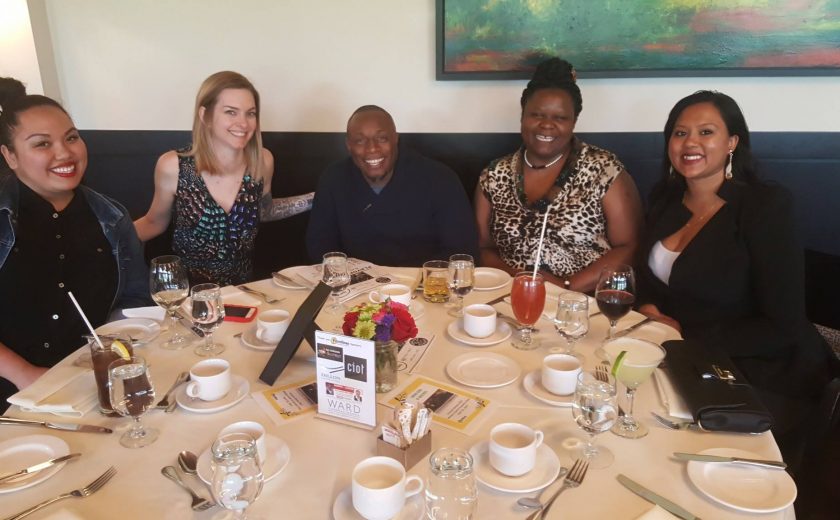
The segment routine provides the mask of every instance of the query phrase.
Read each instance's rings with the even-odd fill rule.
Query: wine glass
[[[191,313],[194,324],[204,332],[204,342],[195,348],[193,352],[202,357],[211,357],[222,353],[225,349],[224,345],[212,341],[213,332],[221,325],[225,316],[224,307],[220,287],[216,284],[209,283],[193,286],[191,293]]]
[[[589,329],[589,314],[588,297],[584,294],[569,291],[560,295],[554,321],[555,328],[566,340],[566,348],[554,348],[550,350],[571,355],[583,360],[582,356],[574,350],[575,344],[580,338],[586,335]]]
[[[153,405],[155,398],[155,392],[151,381],[147,363],[142,357],[132,355],[128,358],[120,358],[114,361],[109,365],[108,370],[110,400],[113,409],[123,416],[131,416],[134,420],[130,429],[125,432],[120,439],[120,445],[129,448],[138,448],[146,446],[154,442],[159,437],[158,429],[144,427],[140,421],[140,417]]]
[[[175,312],[181,304],[185,301],[189,294],[189,283],[186,269],[178,256],[169,255],[152,258],[150,272],[150,289],[152,298],[156,304],[165,309],[167,317],[165,328],[171,331],[171,337],[160,346],[168,350],[176,350],[185,347],[189,342],[189,338],[179,333],[176,324]]]
[[[617,322],[630,311],[635,301],[635,280],[633,268],[624,264],[612,267],[608,267],[602,270],[595,291],[595,298],[600,311],[609,319],[610,327],[606,340],[612,339],[616,331]],[[596,350],[596,356],[601,359],[607,359],[602,346]]]
[[[246,509],[258,498],[263,486],[263,473],[257,456],[256,442],[251,435],[242,432],[224,434],[215,441],[211,448],[213,477],[211,487],[213,495],[218,505],[227,510],[229,514],[221,518],[246,519]]]
[[[619,365],[615,369],[615,377],[626,387],[627,413],[618,419],[611,431],[619,436],[632,439],[644,437],[648,432],[648,428],[643,423],[637,422],[633,416],[633,408],[635,391],[641,383],[647,380],[666,355],[665,350],[659,345],[649,341],[626,337],[611,340],[605,343],[603,347],[612,365],[619,361]],[[623,353],[621,360],[617,359]]]
[[[327,307],[326,311],[330,314],[336,315],[343,314],[346,308],[340,301],[339,296],[350,283],[351,279],[348,269],[346,253],[338,252],[329,252],[323,255],[323,282],[332,287],[332,291],[333,303]]]
[[[614,460],[613,452],[604,447],[599,447],[594,444],[595,435],[606,431],[613,427],[617,416],[616,389],[614,381],[606,371],[597,374],[590,372],[582,371],[579,375],[575,391],[572,412],[573,417],[578,426],[589,435],[587,440],[573,457],[578,458],[585,457],[589,462],[589,466],[594,469],[601,469],[610,466]]]
[[[519,272],[514,276],[511,293],[511,305],[515,316],[521,326],[513,335],[512,345],[516,348],[523,350],[531,350],[537,348],[540,344],[540,340],[531,336],[535,331],[533,325],[539,320],[545,305],[545,290],[544,279],[542,275],[529,272]]]
[[[474,270],[475,268],[473,256],[466,254],[456,254],[449,257],[448,274],[448,283],[450,291],[458,297],[456,306],[451,309],[448,314],[455,317],[463,317],[463,299],[472,290],[474,282]]]

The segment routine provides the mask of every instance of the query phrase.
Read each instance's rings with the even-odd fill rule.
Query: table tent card
[[[319,331],[315,333],[316,343],[316,372],[318,411],[321,418],[334,419],[372,429],[376,424],[375,363],[375,345],[374,341]]]
[[[278,426],[300,417],[315,413],[317,409],[317,385],[314,378],[309,378],[305,380],[252,393],[254,400],[272,420]]]

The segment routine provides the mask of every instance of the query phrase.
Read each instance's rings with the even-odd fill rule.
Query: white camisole
[[[672,268],[674,263],[681,253],[668,250],[661,241],[657,241],[653,246],[649,255],[648,264],[653,274],[667,285],[669,284],[669,280]]]

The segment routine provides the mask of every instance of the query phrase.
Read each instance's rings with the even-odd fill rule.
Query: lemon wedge
[[[624,358],[628,351],[621,351],[616,358],[613,364],[611,371],[612,377],[617,377],[617,373],[618,373],[622,364]]]
[[[128,360],[132,357],[127,347],[121,341],[114,339],[111,344],[111,349],[119,354],[123,359]]]

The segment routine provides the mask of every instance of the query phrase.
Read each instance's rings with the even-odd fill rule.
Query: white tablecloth
[[[93,411],[79,421],[120,429],[112,435],[74,433],[14,426],[0,426],[0,441],[24,435],[47,434],[58,436],[83,455],[80,460],[66,465],[57,475],[32,488],[0,496],[0,515],[6,516],[53,496],[86,485],[112,464],[119,470],[113,480],[91,498],[66,500],[33,515],[32,519],[45,518],[62,507],[88,520],[137,519],[211,519],[216,509],[193,514],[188,495],[159,472],[165,465],[177,465],[176,456],[181,449],[202,453],[226,424],[247,419],[262,422],[269,433],[285,440],[291,448],[291,462],[279,476],[267,483],[250,512],[263,519],[330,519],[334,498],[350,484],[350,472],[357,462],[375,454],[375,433],[307,416],[277,427],[250,396],[232,408],[215,414],[197,414],[178,409],[170,415],[154,409],[143,416],[143,422],[162,431],[157,443],[142,449],[125,449],[119,443],[119,433],[125,429],[129,419],[109,419]],[[673,451],[696,452],[713,447],[731,447],[749,450],[769,459],[781,457],[772,435],[731,435],[666,430],[653,422],[649,411],[663,412],[652,383],[646,383],[637,390],[636,415],[650,427],[650,435],[640,440],[627,440],[605,432],[596,441],[612,450],[617,460],[607,469],[589,471],[581,487],[564,492],[547,519],[633,519],[652,506],[625,488],[614,478],[621,472],[701,517],[709,519],[756,517],[719,505],[704,496],[689,482],[685,464],[669,457]],[[585,437],[572,420],[570,408],[556,408],[542,403],[525,392],[521,378],[514,383],[497,389],[468,389],[501,404],[472,437],[434,425],[433,449],[445,446],[468,448],[485,439],[493,425],[509,421],[526,423],[545,432],[545,440],[567,468],[573,461],[563,446],[571,437]],[[515,349],[507,341],[491,347],[471,347],[452,340],[444,330],[451,321],[443,305],[424,302],[425,315],[417,321],[422,333],[436,335],[431,349],[417,368],[419,373],[450,384],[456,384],[445,373],[447,362],[457,356],[478,349],[507,355],[521,365],[523,375],[539,368],[547,349],[526,352]],[[228,347],[221,356],[230,361],[235,372],[249,379],[252,392],[269,387],[257,379],[271,353],[246,348],[233,335],[254,325],[225,322],[214,336]],[[162,350],[155,343],[135,349],[150,360],[153,381],[161,396],[179,373],[198,361],[191,348],[174,352]],[[528,513],[514,504],[520,495],[498,492],[479,485],[478,519],[525,518]],[[314,364],[306,359],[311,353],[305,341],[275,385],[286,384],[314,376]],[[280,289],[268,279],[248,285],[286,300],[276,305],[260,304],[260,309],[281,308],[294,312],[309,292]],[[592,353],[607,331],[607,321],[602,315],[593,318],[589,335],[577,345],[590,366],[597,361]],[[634,335],[656,341],[676,338],[674,331],[656,323],[639,329]],[[475,291],[466,297],[466,304],[484,302],[510,292],[510,285],[494,291]],[[539,322],[543,339],[559,339],[549,321]],[[339,324],[339,318],[322,314],[317,323],[328,330]],[[7,414],[50,421],[49,416],[24,414],[14,407]],[[424,459],[408,472],[426,476],[428,463]],[[777,519],[793,517],[793,508],[760,518]],[[618,324],[621,329],[640,319],[632,314]],[[390,409],[379,405],[379,418],[390,417]],[[496,308],[512,315],[509,305],[500,302]],[[549,300],[546,307],[552,310],[556,304]],[[417,270],[400,270],[413,275]]]

